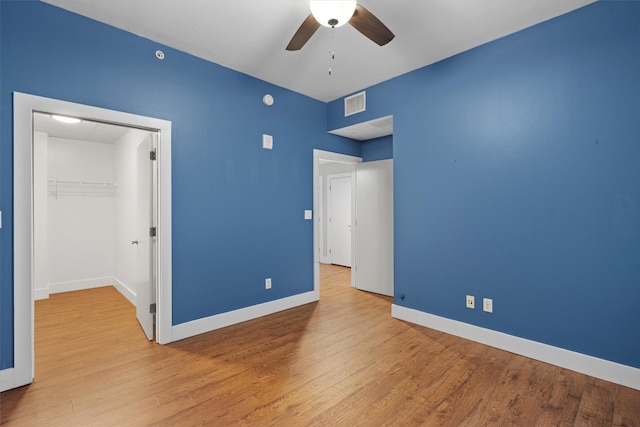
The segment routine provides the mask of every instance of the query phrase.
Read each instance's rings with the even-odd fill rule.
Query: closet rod
[[[113,187],[117,186],[117,184],[108,182],[100,182],[82,181],[78,181],[58,180],[48,180],[48,183],[53,184],[60,184],[79,185],[88,186],[92,185],[97,186],[106,186],[108,187],[113,186]]]

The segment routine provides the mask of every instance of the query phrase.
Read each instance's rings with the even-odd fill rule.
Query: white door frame
[[[319,184],[320,180],[319,176],[320,172],[320,159],[350,164],[361,163],[363,158],[342,154],[317,149],[313,149],[313,212],[315,212],[313,230],[313,243],[314,281],[314,297],[319,300],[320,294],[320,276],[319,272],[320,256],[320,216],[319,205],[320,192],[321,190]],[[355,199],[353,194],[355,174],[352,174],[352,224],[354,224],[355,214]],[[354,253],[354,249],[355,240],[352,235],[352,254]],[[354,284],[354,272],[352,268],[351,281]]]
[[[33,225],[32,138],[33,132],[32,117],[34,112],[56,113],[159,132],[158,149],[158,211],[156,269],[157,279],[157,343],[164,344],[172,341],[171,222],[171,122],[158,119],[38,96],[14,92],[13,97],[14,112],[13,173],[13,220],[14,278],[13,284],[14,302],[14,367],[0,371],[0,391],[31,383],[34,376],[34,331],[33,260]]]

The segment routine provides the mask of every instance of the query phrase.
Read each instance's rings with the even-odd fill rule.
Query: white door
[[[153,246],[155,238],[151,236],[150,230],[153,224],[152,195],[152,188],[153,182],[152,178],[153,170],[150,155],[152,148],[152,136],[150,135],[139,144],[137,151],[137,198],[136,208],[137,234],[136,239],[131,243],[137,245],[137,278],[136,315],[148,339],[152,341],[154,334],[154,315],[150,308],[154,298],[152,274],[152,262]]]
[[[328,201],[328,238],[329,256],[332,264],[335,264],[350,267],[352,262],[351,257],[351,186],[352,180],[351,176],[344,176],[336,177],[329,176]]]
[[[355,241],[355,255],[354,259],[355,271],[354,279],[356,289],[387,295],[393,297],[393,159],[356,164],[356,169],[355,213],[356,220]]]

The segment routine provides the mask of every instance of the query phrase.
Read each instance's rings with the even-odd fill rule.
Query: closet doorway
[[[48,178],[35,182],[38,166],[42,166],[44,157],[36,152],[36,136],[38,132],[34,127],[36,114],[59,115],[81,119],[85,121],[110,124],[146,132],[148,145],[155,146],[155,160],[152,164],[149,156],[149,186],[155,183],[148,195],[154,194],[155,199],[149,199],[150,206],[156,205],[154,221],[148,235],[127,237],[127,245],[143,248],[142,238],[155,239],[157,249],[149,251],[150,268],[140,267],[147,271],[147,278],[157,285],[149,287],[149,299],[156,291],[156,314],[155,341],[162,345],[172,341],[171,289],[171,123],[164,120],[27,94],[13,92],[14,120],[14,196],[12,224],[14,263],[14,322],[13,339],[14,367],[4,378],[6,390],[33,382],[34,342],[33,301],[36,296],[36,280],[40,278],[38,292],[51,291],[50,283],[45,284],[38,262],[38,253],[42,254],[45,246],[34,244],[38,234],[36,205],[36,192],[43,193],[47,196],[62,198],[62,191],[118,191],[117,180],[76,178],[71,176],[57,178],[58,181],[71,181],[64,183]],[[150,303],[140,303],[142,292],[136,289],[136,305],[148,314]],[[62,288],[66,286],[79,286],[73,279],[52,283]],[[150,332],[150,337],[155,331],[151,322]],[[73,217],[61,215],[67,222]],[[56,206],[56,210],[59,215],[61,206]],[[143,140],[135,146],[136,151]]]
[[[154,313],[150,308],[155,302],[154,258],[155,246],[154,230],[157,211],[155,204],[156,175],[155,160],[157,132],[108,123],[53,114],[33,112],[34,257],[34,299],[48,298],[50,294],[107,286],[113,286],[137,308],[137,317],[147,338],[152,341],[154,334]]]

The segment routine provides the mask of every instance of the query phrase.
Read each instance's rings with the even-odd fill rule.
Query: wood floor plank
[[[0,422],[3,426],[178,426],[201,425],[224,426],[435,426],[484,425],[640,426],[640,392],[389,317],[392,298],[351,289],[349,268],[321,265],[321,301],[162,346],[147,341],[135,318],[135,308],[112,287],[52,295],[50,299],[36,302],[36,377],[33,384],[0,394]]]
[[[590,426],[613,425],[614,408],[615,404],[613,400],[612,392],[616,392],[609,387],[607,383],[595,379],[588,381],[580,402],[575,425],[578,426]],[[640,411],[640,405],[636,408]]]
[[[614,406],[613,426],[623,427],[632,427],[636,426],[640,427],[640,421],[637,416],[640,411],[640,404],[638,401],[638,397],[635,390],[624,387],[616,389],[617,393],[613,400]],[[636,414],[634,416],[629,414]]]

